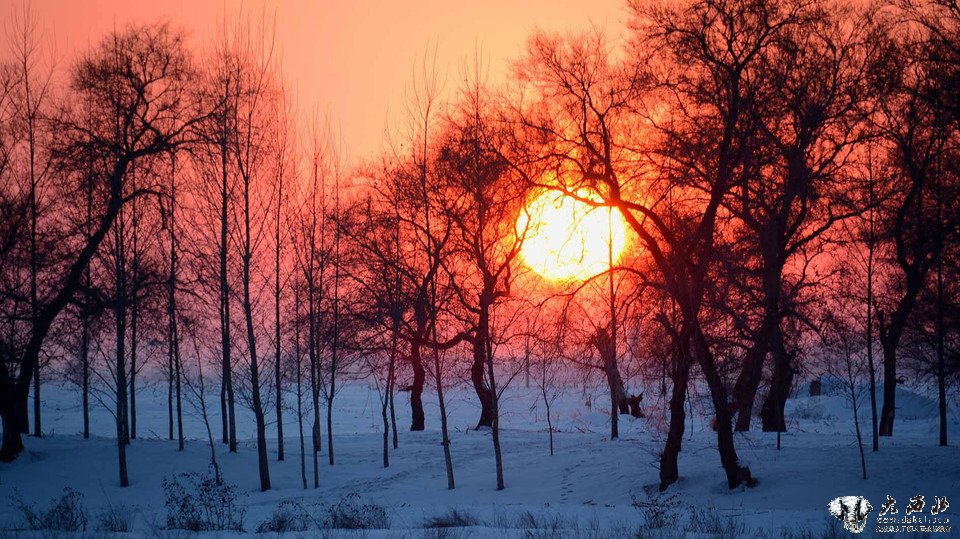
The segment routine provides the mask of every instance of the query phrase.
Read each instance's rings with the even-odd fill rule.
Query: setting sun
[[[585,280],[606,270],[609,266],[611,250],[614,263],[618,260],[625,246],[625,222],[619,210],[606,208],[597,208],[571,197],[555,191],[547,191],[532,199],[518,217],[517,226],[518,234],[525,234],[521,255],[526,264],[543,277],[554,280]]]

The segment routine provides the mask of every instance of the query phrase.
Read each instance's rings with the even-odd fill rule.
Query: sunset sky
[[[518,56],[529,33],[536,28],[547,30],[580,30],[595,25],[605,27],[612,38],[621,36],[626,16],[624,0],[596,0],[573,2],[494,0],[479,2],[450,2],[441,0],[393,1],[266,1],[266,13],[275,13],[278,43],[282,51],[285,76],[298,101],[301,118],[310,114],[315,106],[328,111],[335,127],[339,126],[350,159],[367,156],[379,149],[388,117],[394,122],[403,108],[403,92],[411,80],[414,62],[436,43],[438,65],[447,72],[447,89],[455,88],[460,60],[472,55],[478,44],[489,61],[491,81],[502,80],[510,61]],[[169,21],[186,29],[198,47],[211,39],[224,11],[234,15],[240,9],[258,15],[265,5],[262,1],[234,2],[192,0],[34,0],[32,4],[49,39],[53,39],[60,68],[68,66],[77,53],[99,40],[111,28],[133,22]],[[19,8],[20,0],[4,0],[7,11]]]

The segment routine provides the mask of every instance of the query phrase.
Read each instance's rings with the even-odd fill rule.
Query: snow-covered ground
[[[899,394],[896,436],[882,439],[880,453],[869,452],[869,404],[861,412],[869,479],[863,481],[849,403],[842,396],[796,397],[789,402],[790,431],[782,435],[782,449],[776,450],[776,434],[752,432],[735,436],[739,455],[760,482],[755,488],[728,491],[702,400],[695,397],[680,462],[681,480],[664,495],[656,494],[658,456],[662,446],[663,403],[647,392],[645,419],[621,416],[620,440],[610,441],[607,409],[586,402],[604,403],[602,391],[571,387],[554,404],[555,456],[549,456],[546,420],[539,390],[517,384],[503,396],[502,442],[506,489],[497,492],[490,432],[472,430],[478,411],[470,388],[454,388],[448,394],[456,490],[447,491],[435,395],[427,394],[427,432],[409,432],[408,394],[397,394],[400,449],[390,451],[391,467],[383,468],[380,408],[376,390],[361,382],[347,384],[334,403],[335,466],[327,464],[326,425],[320,462],[320,488],[303,490],[300,478],[299,443],[294,413],[285,411],[286,461],[276,462],[275,424],[268,427],[273,491],[260,493],[252,421],[247,411],[237,419],[241,448],[232,455],[218,442],[216,454],[227,482],[237,485],[245,511],[244,528],[252,533],[283,500],[294,500],[311,514],[354,493],[365,503],[384,507],[390,528],[360,532],[335,531],[337,536],[396,537],[567,537],[676,536],[707,537],[711,534],[778,537],[844,536],[841,524],[827,513],[826,504],[837,496],[860,495],[872,502],[867,531],[876,528],[876,516],[888,494],[896,499],[902,517],[910,496],[925,495],[928,513],[935,496],[945,496],[955,504],[942,517],[960,512],[960,451],[937,446],[936,403],[904,389]],[[163,534],[167,516],[162,482],[182,472],[205,472],[210,456],[202,421],[191,404],[185,404],[188,441],[184,454],[166,436],[166,386],[149,386],[138,394],[139,437],[127,449],[131,487],[119,488],[113,418],[103,406],[94,406],[92,439],[82,440],[78,391],[50,384],[43,388],[45,438],[25,438],[27,450],[14,464],[0,464],[0,530],[23,527],[22,515],[13,502],[18,495],[42,510],[68,486],[81,494],[93,530],[99,513],[112,506],[131,516],[134,535]],[[470,517],[472,526],[452,530],[424,528],[429,519],[449,514],[453,508]],[[210,410],[215,437],[219,431],[219,406],[212,392]],[[960,427],[954,418],[950,424],[951,441],[960,436]],[[960,536],[960,525],[950,533],[933,533],[930,537]],[[308,479],[312,485],[311,461],[307,454]]]

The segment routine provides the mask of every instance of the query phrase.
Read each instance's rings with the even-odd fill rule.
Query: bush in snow
[[[563,516],[554,514],[536,515],[529,511],[518,516],[515,525],[518,528],[525,529],[524,536],[528,539],[557,539],[570,536],[575,523],[564,518]]]
[[[801,527],[797,525],[771,530],[750,530],[757,539],[845,539],[855,537],[869,537],[873,539],[881,539],[886,534],[872,534],[868,529],[866,533],[856,536],[844,530],[843,526],[835,518],[825,518],[821,527],[815,525]],[[889,537],[908,537],[912,539],[934,539],[936,534],[932,535],[924,533],[913,533],[911,534],[888,534]]]
[[[829,421],[834,421],[836,417],[826,411],[822,402],[814,399],[799,399],[795,406],[793,416],[795,419],[799,419],[818,422]]]
[[[421,537],[425,539],[464,539],[469,537],[465,531],[457,528],[441,527],[436,528],[429,528],[425,529]]]
[[[67,486],[61,496],[52,500],[50,506],[45,509],[36,509],[33,504],[26,503],[18,491],[13,498],[13,504],[23,517],[24,527],[31,530],[45,530],[68,531],[72,532],[85,531],[88,523],[88,519],[82,503],[82,495]]]
[[[700,534],[718,538],[734,538],[744,535],[744,527],[743,523],[729,517],[722,516],[713,508],[706,509],[695,509],[691,512],[686,531],[690,534]]]
[[[181,474],[171,479],[164,479],[163,486],[167,511],[167,528],[194,531],[227,530],[243,531],[243,522],[244,510],[238,503],[238,494],[236,487],[225,482],[213,469],[206,474],[191,473]]]
[[[346,529],[385,529],[389,527],[389,521],[385,509],[379,505],[362,503],[359,495],[354,492],[343,497],[340,501],[329,508],[324,523],[323,528]]]
[[[650,538],[665,539],[658,529],[649,535],[644,528],[622,522],[612,523],[606,520],[601,520],[595,516],[588,521],[584,523],[577,522],[575,528],[571,533],[562,537],[575,537],[578,539],[598,539],[621,538],[644,539]]]
[[[299,503],[293,500],[282,500],[274,510],[268,519],[262,522],[257,528],[257,533],[280,532],[294,532],[305,531],[309,529],[311,519],[305,508]]]
[[[638,509],[645,518],[646,528],[657,529],[668,527],[675,527],[678,521],[680,500],[676,494],[665,494],[654,489],[648,486],[644,488],[647,498],[644,500],[634,497],[633,502],[633,506]]]
[[[130,531],[130,520],[131,510],[127,507],[120,505],[113,505],[111,504],[97,515],[96,520],[96,529],[99,531],[115,533],[125,533]]]
[[[447,513],[433,517],[425,521],[422,526],[424,528],[458,528],[463,527],[476,526],[480,524],[477,518],[466,512],[455,509],[451,509]]]

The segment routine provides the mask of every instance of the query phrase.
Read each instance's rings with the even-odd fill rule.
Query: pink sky
[[[59,66],[67,66],[74,56],[114,27],[131,22],[169,21],[186,29],[197,46],[210,39],[225,9],[231,14],[242,6],[245,12],[259,14],[265,1],[267,12],[276,14],[278,44],[282,51],[285,78],[296,96],[301,116],[308,116],[315,106],[328,111],[335,127],[340,129],[349,158],[365,157],[378,150],[388,118],[394,121],[403,111],[403,93],[411,79],[415,59],[422,57],[426,48],[438,43],[437,56],[439,67],[447,71],[448,89],[456,85],[459,61],[472,56],[478,43],[490,64],[490,80],[496,83],[507,71],[508,61],[517,57],[530,31],[537,27],[546,30],[582,30],[594,25],[606,27],[611,38],[621,35],[626,16],[625,0],[583,0],[576,2],[537,0],[498,0],[451,2],[442,0],[372,1],[251,0],[245,2],[190,0],[33,0],[32,4],[49,37],[55,40]],[[7,0],[5,10],[17,9],[21,0]]]

